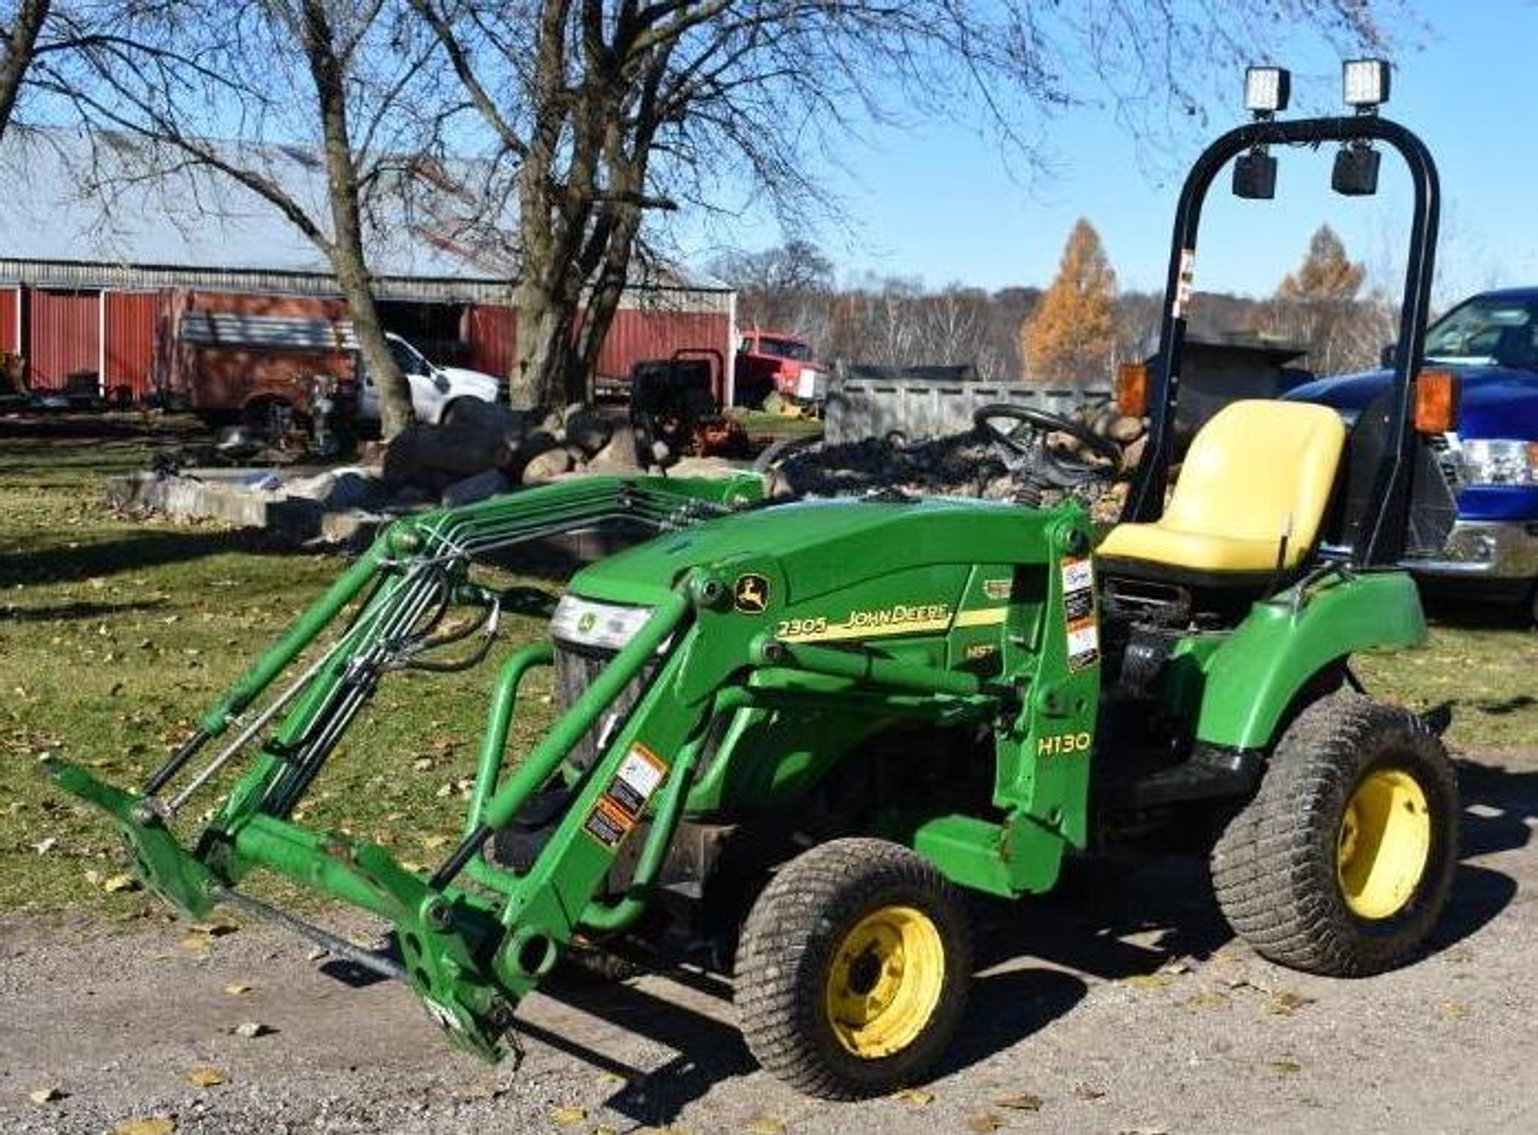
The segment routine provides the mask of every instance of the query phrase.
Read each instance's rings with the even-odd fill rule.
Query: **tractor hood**
[[[976,549],[991,539],[1008,540],[1025,560],[1037,549],[1044,563],[1054,545],[1052,535],[1061,526],[1085,528],[1085,514],[1075,505],[1035,511],[1011,504],[970,500],[923,499],[910,502],[816,501],[782,505],[727,516],[654,539],[585,568],[570,581],[572,594],[612,603],[655,605],[689,569],[705,568],[728,580],[753,572],[775,581],[769,607],[793,606],[872,580],[906,577],[913,590],[943,593],[959,588],[957,573],[965,574],[976,561]]]
[[[1494,438],[1538,439],[1538,372],[1489,366],[1456,366],[1449,368],[1460,378],[1461,388],[1459,436],[1465,439]],[[1297,387],[1286,394],[1285,400],[1315,402],[1335,408],[1352,421],[1365,405],[1392,381],[1392,371],[1376,370],[1362,373],[1324,378]]]

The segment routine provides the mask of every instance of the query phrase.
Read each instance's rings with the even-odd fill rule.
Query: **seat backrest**
[[[1264,400],[1241,400],[1224,407],[1199,430],[1188,452],[1160,526],[1180,531],[1275,542],[1288,531],[1289,562],[1314,544],[1329,503],[1344,444],[1345,430],[1337,411],[1324,406]]]

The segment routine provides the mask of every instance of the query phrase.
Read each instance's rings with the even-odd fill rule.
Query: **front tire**
[[[1458,794],[1455,774],[1442,743],[1412,714],[1350,692],[1323,697],[1300,714],[1281,738],[1255,798],[1230,822],[1212,852],[1212,874],[1217,900],[1233,929],[1265,958],[1294,969],[1333,976],[1363,976],[1400,966],[1419,951],[1446,904],[1457,859]]]
[[[851,1099],[886,1094],[924,1074],[943,1053],[962,1017],[971,976],[970,931],[960,895],[930,864],[908,849],[882,840],[849,837],[820,845],[784,866],[753,906],[743,931],[738,957],[736,998],[746,1045],[764,1068],[803,1093],[830,1099]]]

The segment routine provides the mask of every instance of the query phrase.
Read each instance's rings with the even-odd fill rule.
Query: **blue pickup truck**
[[[1458,374],[1461,387],[1461,413],[1457,430],[1432,439],[1438,465],[1456,501],[1457,519],[1439,554],[1411,559],[1406,565],[1427,584],[1456,583],[1468,597],[1521,601],[1538,620],[1538,291],[1538,287],[1494,291],[1476,295],[1451,310],[1427,330],[1425,361]],[[1327,404],[1352,420],[1392,379],[1388,370],[1319,379],[1292,389],[1285,398]]]

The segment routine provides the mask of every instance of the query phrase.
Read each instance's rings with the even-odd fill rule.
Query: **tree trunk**
[[[321,113],[323,141],[328,177],[328,198],[334,236],[327,250],[340,287],[349,305],[354,335],[379,398],[382,437],[387,443],[414,421],[409,384],[393,356],[380,319],[363,247],[357,172],[352,153],[347,114],[346,76],[323,4],[316,0],[306,0],[304,7],[304,41]]]
[[[51,7],[51,0],[21,0],[0,63],[0,136],[4,135],[19,95],[23,80],[33,57],[37,39]]]

